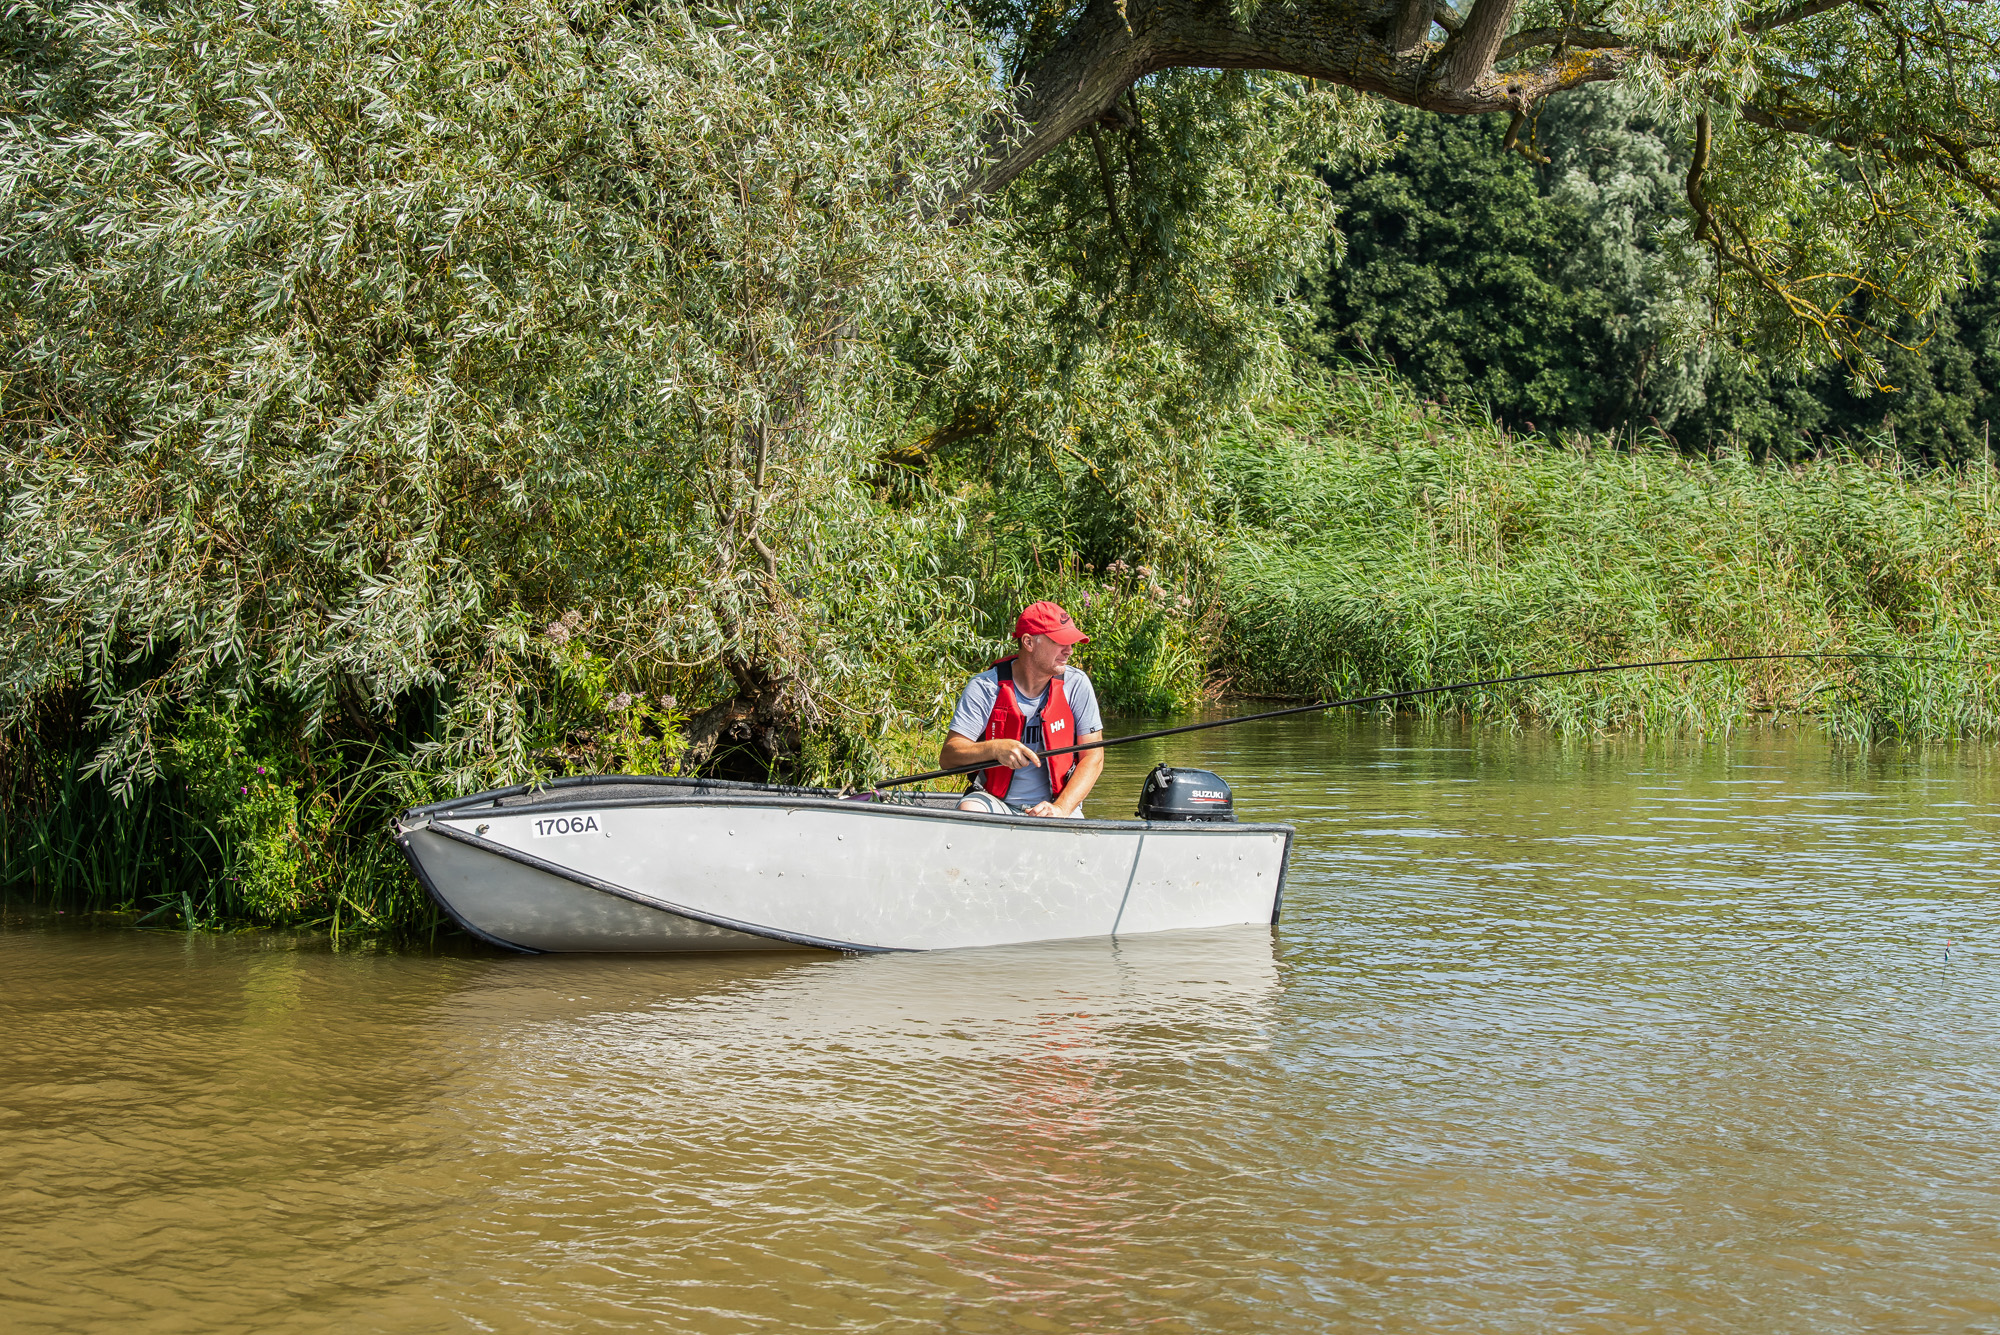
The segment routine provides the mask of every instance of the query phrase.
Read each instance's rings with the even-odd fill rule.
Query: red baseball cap
[[[1088,642],[1089,637],[1076,626],[1069,615],[1056,603],[1049,601],[1038,601],[1025,608],[1017,620],[1012,636],[1017,639],[1029,634],[1046,635],[1059,644],[1070,645]]]

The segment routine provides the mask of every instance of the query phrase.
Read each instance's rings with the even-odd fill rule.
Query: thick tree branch
[[[1705,110],[1698,114],[1696,121],[1696,136],[1685,184],[1686,198],[1696,219],[1695,238],[1697,242],[1709,242],[1713,229],[1713,220],[1701,185],[1708,166],[1712,142],[1712,123],[1710,114]]]
[[[1475,0],[1462,28],[1450,38],[1444,49],[1438,82],[1441,87],[1453,93],[1462,93],[1474,87],[1492,67],[1498,57],[1507,26],[1516,7],[1517,0]]]
[[[1736,110],[1746,121],[1764,128],[1821,139],[1836,146],[1850,149],[1860,147],[1851,136],[1845,136],[1833,131],[1828,123],[1810,120],[1794,115],[1769,111],[1748,102],[1736,104]]]
[[[971,406],[960,405],[955,410],[953,418],[927,435],[914,441],[888,447],[878,456],[877,465],[903,469],[922,469],[928,467],[931,459],[961,442],[990,434],[998,424],[999,416],[996,410],[985,405]]]
[[[1432,23],[1433,0],[1402,0],[1390,43],[1390,50],[1398,56],[1412,55],[1419,50],[1427,38]]]
[[[1619,49],[1629,44],[1616,34],[1598,30],[1578,28],[1537,28],[1525,30],[1505,39],[1500,46],[1496,61],[1506,61],[1524,52],[1544,47],[1566,47],[1576,49],[1606,50]]]
[[[1747,35],[1754,35],[1799,22],[1822,13],[1852,4],[1856,0],[1800,0],[1802,2],[1778,6],[1743,23],[1740,30]]]
[[[1478,0],[1434,65],[1435,48],[1425,44],[1404,55],[1393,49],[1402,0],[1268,0],[1243,17],[1228,0],[1126,0],[1122,13],[1108,0],[1095,0],[1072,27],[1029,66],[1015,107],[1026,133],[991,146],[991,161],[971,190],[981,194],[1002,188],[1035,161],[1098,118],[1128,86],[1147,75],[1166,68],[1259,69],[1295,74],[1370,92],[1412,107],[1455,115],[1518,110],[1557,90],[1618,78],[1638,54],[1632,47],[1571,48],[1541,65],[1499,73],[1491,69],[1517,0]],[[1433,4],[1432,15],[1444,26],[1446,6]]]
[[[1118,206],[1113,173],[1098,125],[1094,122],[1087,128],[1099,169],[1110,225],[1122,248],[1129,251],[1130,247]]]
[[[1914,126],[1906,134],[1893,137],[1881,134],[1862,136],[1840,132],[1828,118],[1815,119],[1793,113],[1777,112],[1746,102],[1737,104],[1737,112],[1745,121],[1763,128],[1816,139],[1852,154],[1873,153],[1885,159],[1909,165],[1921,164],[1937,168],[1978,190],[1989,202],[2000,206],[2000,177],[1979,167],[1974,160],[1975,152],[1990,145],[1957,140],[1925,126]]]

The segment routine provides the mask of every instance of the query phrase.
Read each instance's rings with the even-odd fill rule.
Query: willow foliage
[[[1379,153],[1379,105],[1339,89],[1309,89],[1300,80],[1175,70],[1147,83],[1121,103],[1122,132],[1080,136],[1030,169],[1003,200],[1009,235],[1034,281],[1022,286],[1046,304],[1033,318],[1012,322],[992,342],[972,401],[985,408],[997,443],[1011,447],[1015,490],[1053,458],[1087,478],[1062,498],[1072,515],[1107,506],[1146,517],[1099,547],[1099,561],[1138,552],[1174,560],[1199,544],[1205,518],[1205,445],[1227,413],[1289,374],[1292,349],[1311,316],[1299,293],[1299,276],[1317,264],[1336,218],[1317,174],[1327,160],[1366,160]]]
[[[1648,54],[1631,71],[1630,82],[1681,127],[1693,157],[1685,187],[1689,212],[1678,233],[1709,248],[1718,262],[1711,297],[1718,324],[1777,365],[1796,370],[1838,357],[1863,379],[1877,378],[1900,321],[1923,314],[1968,278],[1984,224],[2000,205],[2000,168],[1992,152],[2000,126],[2000,86],[1993,78],[2000,17],[1990,6],[1902,0],[1771,5],[1685,0],[1663,5],[1570,5],[1567,0],[1540,0],[1523,13],[1524,24],[1607,23],[1643,42]]]
[[[558,668],[561,616],[635,687],[679,665],[720,662],[792,681],[809,718],[830,672],[869,669],[871,640],[924,633],[933,617],[882,597],[930,548],[856,488],[856,465],[878,434],[885,347],[872,333],[947,291],[977,310],[990,232],[954,219],[949,195],[997,98],[975,34],[932,6],[900,0],[704,9],[441,3],[240,5],[211,1],[159,8],[112,4],[15,6],[6,18],[20,73],[0,162],[5,274],[4,526],[0,538],[8,631],[0,652],[0,710],[67,684],[88,690],[108,739],[97,763],[111,775],[145,777],[170,711],[188,702],[284,695],[319,729],[344,714],[385,719],[412,690],[441,692],[448,714],[430,745],[451,786],[535,772],[532,681]]]

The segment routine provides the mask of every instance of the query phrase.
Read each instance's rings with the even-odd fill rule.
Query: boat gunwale
[[[1295,827],[1287,823],[1234,821],[1150,821],[1103,818],[1057,818],[969,811],[892,803],[870,803],[835,795],[834,790],[811,790],[744,784],[738,792],[690,792],[683,796],[635,796],[591,799],[584,794],[570,795],[572,789],[586,785],[559,779],[564,791],[557,797],[555,784],[538,787],[523,785],[409,809],[398,821],[401,828],[415,828],[443,819],[462,819],[490,813],[515,814],[582,807],[617,809],[656,806],[737,806],[833,809],[856,814],[961,821],[1047,831],[1113,830],[1136,833],[1284,833],[1288,856]],[[637,781],[692,788],[725,781],[652,779]],[[501,807],[496,804],[508,798],[548,792],[550,798]],[[611,776],[575,776],[608,784]]]
[[[747,794],[781,795],[830,800],[845,800],[840,795],[843,790],[792,786],[684,776],[595,774],[562,776],[542,781],[515,785],[426,804],[407,809],[405,820],[444,813],[459,807],[499,802],[510,798],[612,785],[655,786],[667,790],[739,790]]]

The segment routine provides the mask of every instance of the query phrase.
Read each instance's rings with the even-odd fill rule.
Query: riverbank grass
[[[1787,661],[1637,672],[1500,687],[1428,698],[1410,707],[1582,729],[1722,730],[1761,717],[1818,719],[1851,737],[1938,737],[2000,730],[2000,480],[1991,469],[1915,470],[1888,453],[1823,456],[1792,466],[1758,464],[1739,452],[1692,459],[1661,441],[1614,449],[1589,440],[1533,441],[1443,413],[1378,374],[1351,373],[1294,386],[1222,447],[1234,528],[1219,575],[1224,630],[1212,657],[1217,681],[1227,690],[1310,700],[1609,662],[1763,652],[1877,652],[1938,660]]]

